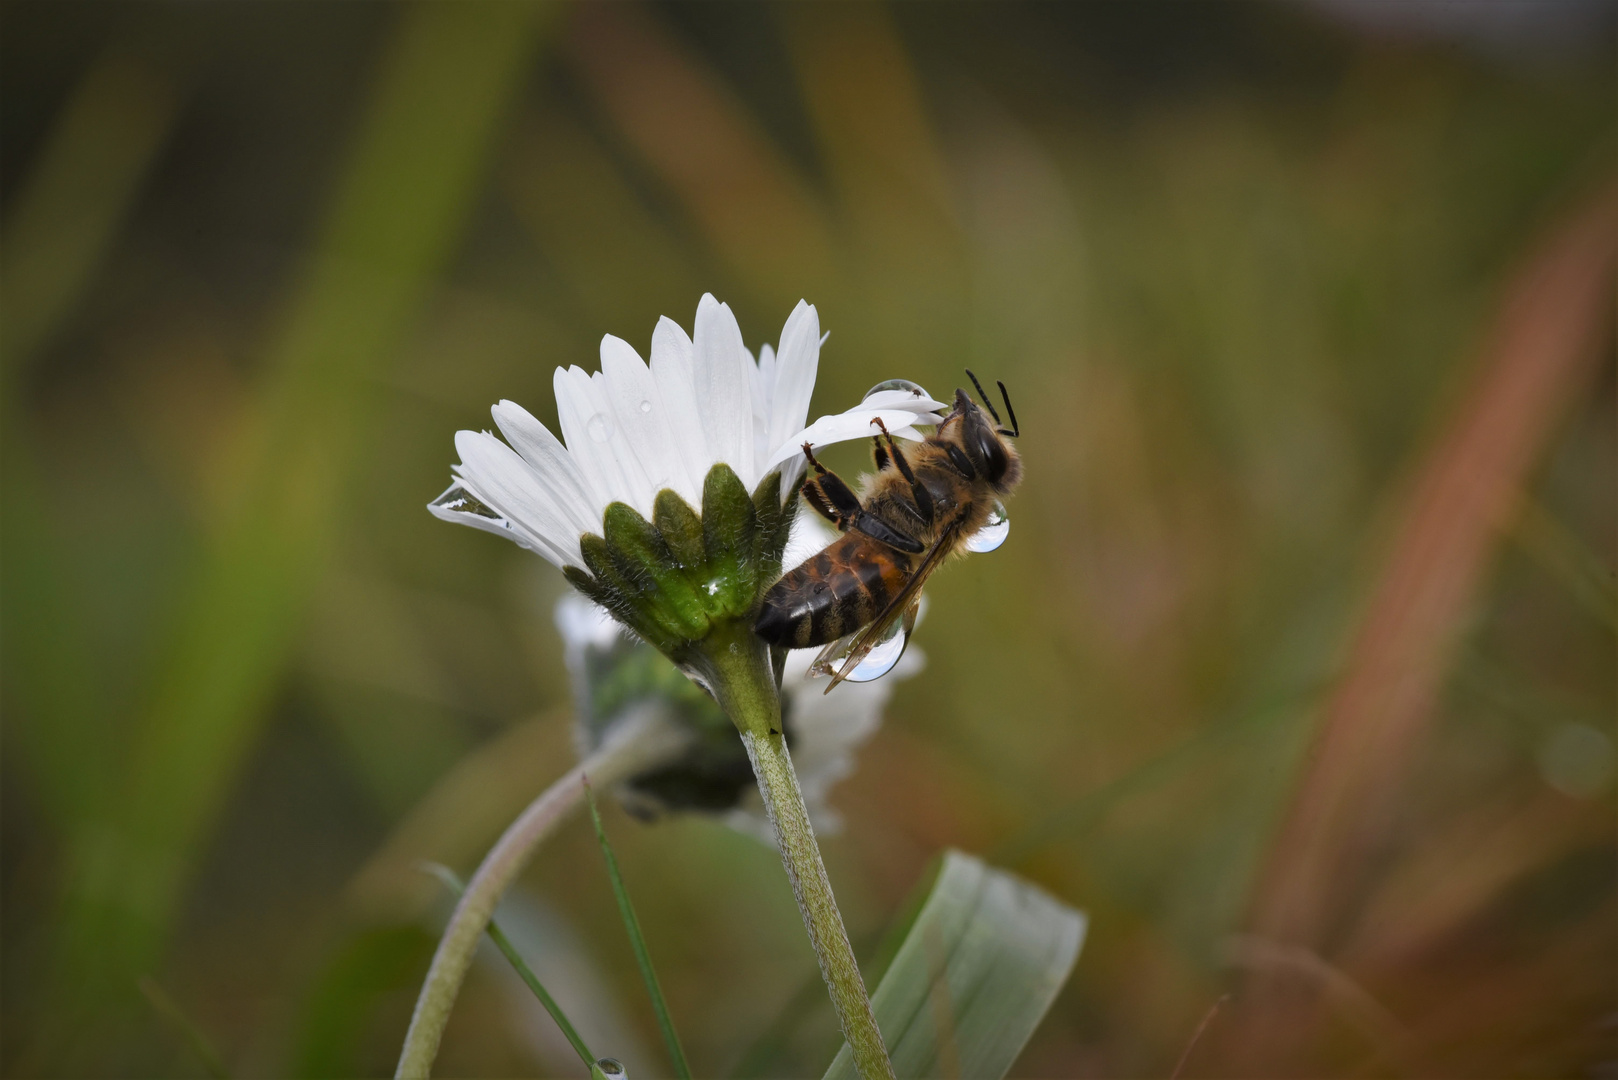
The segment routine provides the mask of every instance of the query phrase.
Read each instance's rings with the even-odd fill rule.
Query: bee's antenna
[[[997,380],[997,384],[1001,392],[1004,403],[1011,421],[1011,431],[1002,427],[998,433],[1017,438],[1020,434],[1020,427],[1009,399],[1009,395],[1003,382]]]
[[[976,376],[969,368],[965,370],[977,390],[980,398],[997,424],[1002,423],[1001,419],[992,404],[988,396],[984,391]]]

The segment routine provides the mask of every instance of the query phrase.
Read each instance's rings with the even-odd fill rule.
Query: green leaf
[[[639,922],[631,903],[614,854],[606,836],[593,790],[586,781],[585,788],[595,833],[603,854],[619,909],[629,937],[667,1049],[677,1076],[682,1080],[691,1080],[691,1073],[647,949]]]
[[[1069,976],[1088,925],[1085,915],[1023,880],[958,851],[947,851],[934,882],[872,997],[872,1006],[899,1079],[949,1075],[990,1079],[1006,1075]],[[825,1075],[828,1080],[854,1080],[856,1075],[849,1047],[845,1043]]]

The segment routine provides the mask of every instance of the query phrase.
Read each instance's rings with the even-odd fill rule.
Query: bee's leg
[[[875,422],[887,440],[891,457],[905,480],[909,483],[919,520],[924,524],[930,524],[935,518],[935,507],[929,490],[917,480],[902,450],[881,419],[877,418]]]
[[[805,482],[802,489],[803,497],[811,508],[838,527],[839,531],[846,531],[847,525],[845,516],[840,514],[823,491],[818,481],[812,479]]]
[[[881,440],[881,436],[873,436],[873,454],[876,470],[880,472],[888,468],[890,463],[889,455]]]
[[[816,511],[836,525],[840,531],[845,531],[854,525],[862,513],[859,499],[842,479],[822,466],[815,458],[809,444],[805,443],[803,449],[807,459],[817,475],[805,482],[803,490],[805,498]]]
[[[826,469],[814,458],[811,447],[805,443],[803,452],[818,476],[805,482],[803,491],[811,506],[834,523],[842,532],[852,528],[898,550],[918,554],[926,549],[921,542],[895,529],[864,510],[855,494],[840,477]]]

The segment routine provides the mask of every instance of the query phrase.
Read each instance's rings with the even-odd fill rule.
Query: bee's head
[[[980,474],[999,492],[1008,492],[1021,478],[1020,458],[1008,440],[1017,436],[1020,431],[1003,383],[999,384],[1012,425],[1009,429],[1001,424],[1000,417],[972,373],[968,372],[988,408],[981,407],[962,389],[956,389],[953,418],[958,420],[958,438],[962,449]]]

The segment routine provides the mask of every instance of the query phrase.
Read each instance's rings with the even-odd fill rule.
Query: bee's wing
[[[839,639],[823,650],[811,667],[811,671],[828,667],[831,660],[841,655],[843,659],[842,666],[833,676],[826,689],[826,693],[843,681],[875,646],[883,640],[890,629],[918,601],[923,587],[931,574],[954,548],[962,517],[958,516],[946,526],[902,589],[873,621],[849,639]],[[845,640],[849,643],[845,654],[841,651]]]

